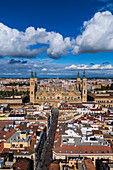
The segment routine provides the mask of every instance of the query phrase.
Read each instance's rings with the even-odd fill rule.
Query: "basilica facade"
[[[57,104],[61,102],[66,102],[66,101],[71,103],[72,102],[87,102],[87,79],[85,75],[85,72],[83,72],[83,75],[82,80],[80,77],[78,72],[78,75],[76,81],[72,82],[74,83],[64,80],[66,81],[61,81],[58,79],[55,80],[57,81],[53,81],[40,83],[37,79],[36,72],[34,77],[33,75],[33,72],[31,73],[30,84],[30,102],[33,103],[37,103],[41,104],[48,103],[53,104],[51,105]]]

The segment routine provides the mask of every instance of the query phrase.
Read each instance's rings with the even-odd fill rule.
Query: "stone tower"
[[[30,102],[33,103],[35,102],[35,78],[33,76],[33,72],[31,72],[30,85]]]
[[[83,72],[82,85],[82,102],[87,102],[87,79],[85,75],[85,71]]]
[[[37,75],[35,70],[35,83],[37,87]]]
[[[81,80],[79,74],[79,72],[78,72],[76,84],[76,88],[79,92],[81,89]]]

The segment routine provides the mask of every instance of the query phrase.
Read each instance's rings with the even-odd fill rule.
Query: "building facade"
[[[107,91],[103,91],[99,92],[93,93],[88,94],[88,100],[91,101],[96,101],[94,102],[98,103],[103,106],[109,108],[113,108],[113,94],[111,93],[112,94],[105,92]]]
[[[61,80],[57,79],[56,82],[50,82],[47,84],[43,84],[43,85],[39,83],[37,85],[37,77],[35,72],[35,77],[33,77],[33,72],[31,73],[30,84],[30,102],[33,103],[40,103],[38,104],[51,103],[53,106],[54,104],[56,105],[61,102],[63,101],[74,102],[87,102],[87,78],[85,77],[85,73],[84,71],[83,76],[82,81],[80,77],[79,76],[79,72],[76,80],[76,82],[72,83],[64,81],[66,82],[65,83],[60,81]]]

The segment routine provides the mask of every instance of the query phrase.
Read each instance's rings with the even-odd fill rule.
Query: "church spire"
[[[31,78],[33,78],[33,71],[31,71]]]
[[[80,78],[79,73],[78,71],[77,78]]]

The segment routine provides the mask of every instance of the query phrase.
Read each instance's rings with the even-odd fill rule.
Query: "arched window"
[[[60,97],[57,97],[57,99],[60,99]]]

